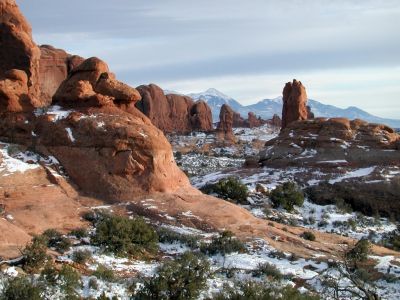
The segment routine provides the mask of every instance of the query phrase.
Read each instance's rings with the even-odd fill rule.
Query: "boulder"
[[[203,101],[194,102],[191,97],[175,94],[169,94],[165,95],[163,90],[155,84],[138,86],[137,89],[141,95],[142,99],[135,106],[146,115],[151,120],[153,124],[165,133],[188,133],[194,131],[203,131],[207,132],[212,130],[212,116],[210,107]]]
[[[307,100],[307,96],[305,87],[303,86],[301,82],[294,79],[293,82],[288,82],[285,86],[283,92],[283,97],[282,120],[282,129],[286,128],[290,123],[295,121],[308,119],[308,111],[306,106]]]
[[[233,116],[233,122],[232,126],[235,128],[240,128],[247,127],[248,125],[245,119],[241,117],[240,113],[238,113],[234,111]]]
[[[256,118],[258,117],[252,112],[249,112],[248,115],[247,123],[249,128],[259,127],[266,123],[260,118]]]

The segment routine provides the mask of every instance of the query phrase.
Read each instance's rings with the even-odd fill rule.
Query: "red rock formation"
[[[165,95],[161,88],[154,84],[138,86],[137,88],[143,99],[137,103],[136,107],[151,119],[154,125],[166,133],[187,133],[195,130],[202,131],[212,131],[212,117],[211,110],[207,104],[203,101],[195,102],[189,97],[175,94],[171,94]]]
[[[245,119],[241,117],[240,113],[234,112],[233,117],[233,125],[231,125],[235,128],[240,128],[247,127],[248,124],[247,123]]]
[[[229,105],[225,104],[223,104],[220,111],[220,120],[217,127],[216,131],[217,135],[217,140],[225,142],[230,143],[235,141],[232,128],[233,128],[234,112]]]
[[[248,118],[247,123],[248,121],[248,127],[251,128],[258,127],[262,126],[265,122],[260,118],[257,118],[255,114],[253,112],[249,112],[248,114]]]
[[[5,77],[7,72],[15,69],[24,71],[28,77],[26,82],[28,93],[20,107],[36,107],[45,104],[38,100],[40,95],[39,76],[39,65],[40,51],[32,39],[31,28],[24,17],[20,12],[14,0],[0,0],[0,7],[0,80],[3,79],[2,86],[0,93],[0,101],[3,107],[8,106],[7,102],[14,83],[9,87],[5,86],[10,78]],[[17,95],[22,89],[18,88]],[[8,95],[5,98],[3,94]],[[29,101],[29,105],[25,104]]]
[[[141,99],[139,92],[135,89],[121,82],[116,80],[114,75],[110,72],[106,63],[97,58],[93,57],[86,60],[71,71],[68,77],[60,86],[53,97],[53,103],[61,104],[66,107],[89,107],[116,106],[128,111],[134,109],[134,104]]]
[[[259,154],[264,165],[275,166],[304,166],[304,165],[320,167],[325,164],[335,167],[340,163],[347,165],[358,166],[385,165],[399,165],[400,159],[400,152],[397,147],[400,140],[400,136],[391,128],[387,126],[379,124],[371,124],[358,119],[351,121],[345,118],[333,118],[329,119],[321,118],[314,118],[316,119],[293,122],[283,129],[278,137],[266,143],[266,149]]]
[[[84,61],[83,57],[69,55],[68,53],[63,50],[54,48],[54,47],[47,45],[43,45],[39,47],[41,52],[40,61],[40,70],[39,74],[40,78],[40,83],[41,99],[44,99],[47,103],[51,103],[52,98],[55,93],[61,84],[67,77],[72,70],[74,68]]]
[[[280,117],[276,114],[275,113],[270,121],[269,119],[269,123],[273,126],[277,128],[281,128],[282,124],[282,121]]]
[[[291,122],[301,120],[307,120],[308,114],[306,105],[307,101],[307,96],[305,88],[301,82],[294,79],[293,82],[288,82],[285,86],[283,92],[283,98],[282,121],[282,129],[286,128]]]

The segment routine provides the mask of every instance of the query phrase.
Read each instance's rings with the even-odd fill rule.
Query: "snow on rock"
[[[374,171],[376,167],[374,166],[370,167],[364,168],[354,170],[349,172],[342,176],[334,179],[329,180],[329,183],[332,184],[343,181],[343,180],[351,178],[362,177],[370,175]]]
[[[40,165],[35,163],[31,164],[27,163],[22,160],[11,157],[8,153],[8,150],[10,146],[9,144],[0,143],[0,172],[2,172],[7,173],[2,176],[10,175],[8,174],[18,172],[22,173],[26,172],[26,171],[35,169],[40,167]]]
[[[68,137],[71,142],[75,142],[76,141],[72,133],[72,132],[71,128],[65,128],[66,131],[68,135]]]

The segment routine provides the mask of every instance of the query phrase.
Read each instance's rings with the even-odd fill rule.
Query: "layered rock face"
[[[260,160],[264,165],[275,166],[328,166],[337,167],[337,165],[361,166],[382,165],[400,165],[400,152],[397,146],[400,140],[400,136],[391,128],[387,126],[379,124],[371,124],[358,119],[351,121],[344,118],[335,118],[329,119],[317,118],[312,120],[292,122],[284,129],[283,129],[278,137],[266,143],[266,149],[260,153]]]
[[[234,112],[229,105],[225,104],[223,104],[220,111],[220,120],[217,127],[216,132],[217,140],[222,141],[229,142],[227,143],[234,142],[235,138],[234,137],[232,128],[233,128],[234,115],[235,113]]]
[[[30,26],[24,17],[20,12],[14,0],[0,0],[0,82],[0,102],[2,107],[9,107],[14,111],[24,108],[25,109],[41,106],[45,104],[40,98],[39,71],[40,50],[32,40],[32,34]],[[27,75],[20,75],[27,78],[27,81],[18,79],[18,83],[11,79],[9,74],[10,70],[22,70]],[[12,93],[17,84],[16,97],[10,97],[10,93]],[[22,90],[28,91],[25,96],[19,97]]]
[[[283,98],[282,121],[282,129],[286,128],[290,123],[295,121],[308,119],[308,112],[306,104],[307,102],[307,96],[305,87],[303,86],[301,82],[294,79],[293,82],[288,82],[285,86],[283,92]]]
[[[137,89],[141,95],[142,99],[135,106],[146,115],[151,120],[153,124],[165,133],[188,133],[195,130],[208,132],[212,130],[212,116],[210,107],[203,101],[194,102],[190,97],[174,94],[165,95],[163,90],[155,84],[138,86]]]
[[[51,46],[47,45],[43,45],[39,47],[41,52],[40,61],[39,75],[40,83],[41,99],[44,99],[47,103],[51,103],[52,98],[58,88],[61,84],[68,76],[72,70],[85,60],[83,58],[75,55],[70,55],[65,51],[61,49],[57,49]]]

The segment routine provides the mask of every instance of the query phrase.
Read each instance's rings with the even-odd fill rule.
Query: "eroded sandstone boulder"
[[[192,98],[186,96],[174,94],[169,94],[165,95],[163,90],[155,84],[138,86],[137,89],[141,94],[142,100],[137,103],[136,107],[146,115],[156,127],[167,133],[188,133],[196,130],[199,131],[208,131],[212,130],[212,116],[210,107],[203,101],[194,102]]]
[[[107,64],[95,56],[86,60],[73,69],[71,71],[67,79],[62,82],[53,97],[53,103],[59,104],[65,107],[92,107],[117,106],[126,110],[134,109],[135,103],[141,99],[139,92],[135,89],[115,79],[114,74],[110,72]]]
[[[277,128],[281,128],[282,124],[282,121],[280,117],[276,114],[275,113],[271,119],[270,119],[268,123],[273,126]]]
[[[285,86],[283,92],[283,97],[282,120],[282,129],[286,128],[289,124],[295,121],[308,119],[308,112],[306,104],[307,102],[307,96],[305,87],[303,86],[301,82],[294,79],[293,82],[288,82]]]

